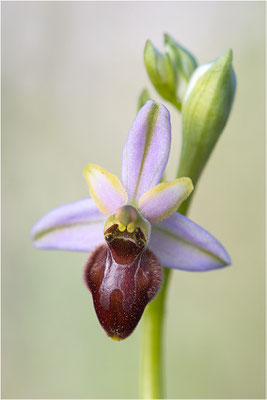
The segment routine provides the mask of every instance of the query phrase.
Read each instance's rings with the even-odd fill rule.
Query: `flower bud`
[[[195,184],[214,147],[228,119],[235,93],[235,77],[232,65],[232,51],[230,50],[222,57],[206,65],[202,65],[196,69],[191,78],[183,101],[182,110],[183,140],[179,170],[179,176],[189,176]]]
[[[148,39],[145,46],[144,55],[144,60],[147,71],[152,83],[159,94],[165,99],[171,102],[176,102],[176,92],[177,80],[176,73],[171,60],[169,54],[163,54],[158,51],[152,44]]]
[[[197,62],[194,56],[187,50],[175,41],[172,37],[167,34],[164,34],[164,47],[166,52],[169,56],[175,68],[177,75],[179,89],[179,93],[182,98],[190,78],[192,74],[197,67]]]

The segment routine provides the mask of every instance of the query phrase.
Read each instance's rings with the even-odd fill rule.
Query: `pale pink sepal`
[[[31,236],[34,246],[40,249],[51,249],[77,251],[91,252],[95,247],[104,242],[103,231],[105,221],[105,217],[98,209],[92,198],[89,198],[60,206],[46,214],[34,225],[31,232]]]
[[[149,247],[159,259],[162,265],[169,268],[179,269],[193,271],[202,271],[224,267],[231,264],[230,257],[220,242],[204,229],[183,215],[176,212],[164,221],[152,226],[150,242]]]

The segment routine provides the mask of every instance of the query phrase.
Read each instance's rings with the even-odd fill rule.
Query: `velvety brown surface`
[[[150,250],[143,250],[128,264],[120,264],[115,261],[112,252],[106,244],[99,246],[91,255],[85,267],[84,278],[87,285],[92,294],[95,308],[99,321],[109,336],[115,339],[124,339],[132,333],[140,319],[147,303],[156,295],[161,286],[162,280],[162,269],[157,259]]]

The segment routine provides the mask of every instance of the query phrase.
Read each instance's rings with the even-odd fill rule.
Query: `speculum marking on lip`
[[[137,228],[131,233],[126,230],[125,229],[122,233],[119,229],[118,225],[114,224],[104,232],[104,236],[107,243],[112,253],[114,260],[119,264],[128,264],[132,262],[144,249],[146,245],[146,240],[144,235],[140,228]]]

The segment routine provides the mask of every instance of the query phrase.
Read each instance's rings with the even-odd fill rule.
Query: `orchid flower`
[[[193,186],[190,178],[181,178],[168,182],[160,182],[168,160],[171,142],[171,128],[169,112],[164,106],[149,100],[139,111],[131,127],[123,149],[122,160],[122,174],[121,181],[113,174],[94,164],[87,165],[83,171],[88,184],[91,197],[56,208],[41,218],[34,226],[31,234],[34,245],[40,249],[52,249],[78,251],[91,253],[84,270],[85,283],[91,292],[97,316],[102,326],[110,337],[117,340],[124,339],[132,333],[139,321],[146,306],[159,292],[163,278],[162,267],[192,271],[204,271],[224,267],[231,263],[230,258],[223,246],[209,233],[186,217],[176,211],[180,205],[191,193]]]

